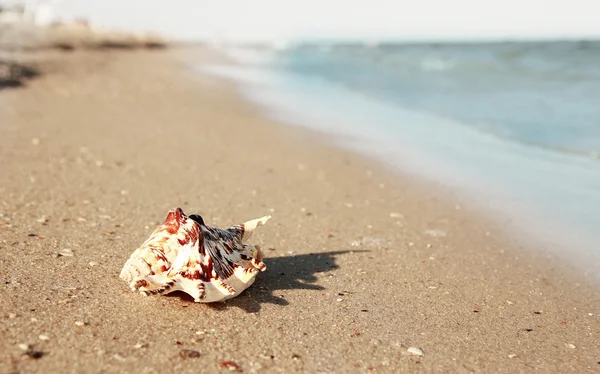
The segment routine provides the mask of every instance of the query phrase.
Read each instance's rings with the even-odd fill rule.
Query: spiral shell
[[[207,303],[221,301],[235,297],[251,285],[260,271],[266,270],[266,266],[262,261],[262,255],[259,246],[244,244],[256,227],[263,225],[272,217],[267,216],[230,227],[224,230],[207,226],[199,215],[186,216],[180,207],[170,211],[163,224],[156,228],[149,238],[129,257],[119,276],[127,282],[133,292],[138,291],[144,295],[157,294],[165,294],[179,290],[191,295],[195,301]]]

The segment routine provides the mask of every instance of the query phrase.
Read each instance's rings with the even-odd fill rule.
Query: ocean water
[[[224,50],[237,63],[224,65],[197,65],[198,69],[230,78],[240,83],[242,91],[248,98],[264,108],[266,113],[284,122],[307,127],[322,134],[325,141],[368,155],[387,165],[454,189],[466,200],[473,201],[503,222],[508,222],[511,230],[538,243],[535,247],[570,261],[591,278],[600,279],[600,121],[600,42],[583,41],[579,42],[549,42],[469,44],[301,44],[283,48],[249,47]]]

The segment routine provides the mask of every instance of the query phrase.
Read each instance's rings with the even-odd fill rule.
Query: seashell
[[[262,261],[262,253],[258,246],[245,244],[257,227],[265,224],[272,217],[266,216],[237,225],[224,230],[206,226],[201,216],[197,215],[186,216],[181,208],[170,210],[163,224],[156,228],[149,238],[131,256],[125,264],[119,277],[127,281],[132,291],[138,291],[144,295],[157,294],[165,294],[179,290],[191,295],[195,302],[215,302],[233,298],[252,285],[258,272],[266,270],[266,266]]]

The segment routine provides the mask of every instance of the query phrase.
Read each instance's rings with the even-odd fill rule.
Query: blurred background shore
[[[165,39],[150,33],[141,33],[121,32],[105,28],[92,26],[86,19],[78,19],[64,22],[44,19],[43,9],[31,9],[20,3],[15,3],[10,6],[0,6],[0,87],[12,87],[21,85],[28,79],[34,78],[40,73],[36,61],[43,52],[61,51],[65,53],[80,50],[121,49],[125,50],[140,49],[155,49],[164,48],[168,45]]]

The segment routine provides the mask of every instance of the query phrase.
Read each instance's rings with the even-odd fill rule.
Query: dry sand
[[[458,208],[451,194],[406,177],[395,175],[360,157],[322,144],[316,135],[264,119],[224,81],[190,71],[185,59],[211,59],[211,53],[201,49],[166,51],[76,52],[66,55],[46,55],[45,74],[20,88],[0,90],[0,373],[98,373],[225,372],[232,368],[245,372],[555,372],[591,372],[600,370],[600,303],[597,291],[538,252],[524,250],[497,224],[483,218],[469,206]],[[187,214],[200,213],[209,224],[223,227],[270,213],[274,217],[253,240],[265,249],[267,269],[247,291],[235,299],[217,305],[195,304],[184,296],[146,297],[131,293],[118,275],[122,265],[172,207],[181,206]],[[422,356],[409,353],[411,347],[422,349]]]

